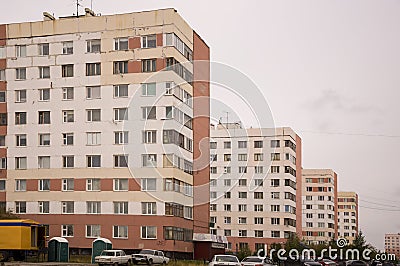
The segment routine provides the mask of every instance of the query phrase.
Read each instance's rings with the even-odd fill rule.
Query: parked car
[[[163,252],[162,251],[146,249],[142,249],[138,254],[133,254],[132,257],[132,262],[135,264],[144,263],[149,265],[156,264],[168,264],[170,259],[167,257],[165,257]]]
[[[322,266],[322,264],[321,263],[317,262],[314,260],[307,258],[302,260],[301,259],[301,264],[304,266]]]
[[[329,259],[322,259],[318,261],[321,265],[326,266],[338,266],[338,264],[336,262]]]
[[[245,257],[241,262],[241,265],[244,266],[272,266],[276,265],[268,258],[264,258],[255,256],[247,256],[249,257]]]
[[[346,266],[367,266],[367,263],[363,261],[357,260],[348,260],[350,261],[346,261]]]
[[[209,266],[241,266],[241,265],[238,258],[236,256],[230,255],[215,255],[209,264]]]
[[[124,251],[122,250],[103,250],[100,255],[95,257],[95,263],[98,263],[98,265],[129,265],[131,262],[131,257],[130,255],[126,255]]]

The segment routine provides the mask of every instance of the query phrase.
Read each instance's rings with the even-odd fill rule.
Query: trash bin
[[[100,255],[103,250],[108,250],[112,249],[112,243],[109,239],[103,238],[96,238],[92,243],[92,263],[95,263],[95,257]]]
[[[67,239],[60,237],[54,237],[49,240],[48,247],[48,261],[51,262],[68,262],[69,260],[69,244]]]

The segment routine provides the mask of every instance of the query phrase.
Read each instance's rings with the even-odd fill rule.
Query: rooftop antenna
[[[79,6],[81,6],[79,2],[82,0],[76,0],[76,17],[79,17]]]
[[[91,0],[91,10],[93,10],[93,0]]]
[[[228,126],[229,122],[229,112],[227,111],[225,111],[226,115],[226,123]]]

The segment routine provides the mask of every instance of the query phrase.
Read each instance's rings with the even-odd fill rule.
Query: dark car
[[[338,266],[338,264],[336,262],[329,259],[324,259],[317,261],[322,264],[324,266]]]
[[[303,266],[322,266],[322,264],[311,259],[305,259],[301,261]]]
[[[346,262],[346,266],[367,266],[368,264],[366,262],[358,260],[351,260]]]

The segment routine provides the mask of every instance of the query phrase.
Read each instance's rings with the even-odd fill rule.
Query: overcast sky
[[[339,1],[221,1],[163,1],[93,0],[93,8],[96,13],[106,14],[121,13],[170,7],[174,7],[203,38],[211,48],[211,60],[232,66],[250,77],[264,95],[272,112],[276,125],[292,127],[303,139],[303,168],[332,168],[339,174],[339,190],[358,191],[360,198],[360,225],[370,243],[383,249],[384,233],[400,233],[400,171],[396,168],[400,163],[400,125],[398,116],[400,112],[400,1],[379,0]],[[12,0],[0,9],[0,23],[21,22],[42,19],[42,12],[47,11],[58,16],[72,15],[76,8],[73,0]],[[220,110],[215,108],[214,117],[227,116]],[[82,0],[81,4],[90,8],[91,0]],[[218,88],[214,88],[213,97],[219,97]]]

